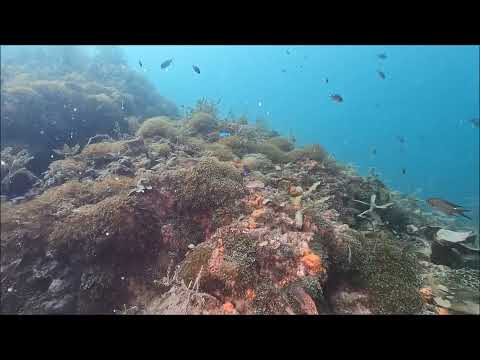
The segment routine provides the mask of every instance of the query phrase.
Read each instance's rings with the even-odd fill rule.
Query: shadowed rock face
[[[2,194],[6,194],[10,197],[20,196],[24,195],[27,191],[31,189],[34,184],[39,180],[33,173],[26,169],[22,168],[7,176],[2,182]]]

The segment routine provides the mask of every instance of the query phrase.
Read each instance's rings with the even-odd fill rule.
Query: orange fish
[[[442,199],[436,198],[429,198],[428,200],[427,198],[427,203],[433,208],[435,208],[448,215],[459,215],[464,217],[470,220],[472,220],[472,219],[463,213],[471,210],[465,209],[461,206],[454,204]]]

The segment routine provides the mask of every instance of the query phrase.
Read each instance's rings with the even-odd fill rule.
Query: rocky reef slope
[[[140,128],[117,137],[95,136],[76,149],[66,145],[42,176],[27,184],[28,196],[12,199],[1,198],[1,312],[26,314],[51,313],[170,314],[395,314],[478,313],[478,251],[468,245],[454,247],[448,238],[438,238],[442,227],[408,199],[389,191],[378,178],[357,176],[352,169],[335,162],[319,144],[296,149],[294,143],[265,128],[248,125],[243,119],[220,119],[211,103],[202,100],[184,118],[175,120],[164,115],[142,120]],[[2,159],[9,168],[2,177],[12,177],[28,160],[28,153],[2,152]]]

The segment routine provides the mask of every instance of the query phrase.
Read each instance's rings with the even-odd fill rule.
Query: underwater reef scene
[[[182,314],[225,315],[420,314],[427,315],[480,314],[480,250],[478,246],[478,229],[468,229],[460,219],[464,209],[441,199],[431,199],[430,206],[444,211],[436,212],[412,195],[389,189],[375,173],[360,177],[355,168],[337,161],[321,143],[299,146],[293,136],[283,135],[265,124],[242,115],[221,115],[217,101],[201,97],[194,106],[180,111],[172,101],[162,96],[146,77],[128,65],[120,48],[103,46],[90,56],[71,46],[28,47],[9,56],[1,54],[1,314]],[[166,61],[158,66],[167,68],[171,64]],[[202,74],[197,65],[192,71]]]

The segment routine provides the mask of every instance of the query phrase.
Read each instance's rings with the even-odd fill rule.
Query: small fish
[[[140,69],[141,67],[142,69],[143,65],[140,59],[139,62]]]
[[[286,73],[286,69],[281,69],[281,72]]]
[[[286,50],[286,54],[289,55],[290,55],[290,51],[288,50]]]
[[[249,168],[245,165],[243,165],[243,173],[242,171],[243,176],[247,176],[251,173],[250,172]]]
[[[194,65],[192,65],[193,70],[198,74],[200,74],[200,70],[198,66]]]
[[[219,135],[221,138],[231,136],[231,133],[228,131],[220,131]]]
[[[343,101],[343,100],[342,96],[341,96],[337,94],[331,94],[330,97],[332,100],[338,103],[344,102]]]
[[[372,153],[374,155],[378,154],[377,153],[377,152],[376,148],[373,148]]]
[[[401,144],[405,143],[405,138],[402,136],[397,136],[397,140],[401,143],[403,143]]]
[[[404,168],[402,168],[402,174],[405,175],[406,173],[406,169]]]
[[[474,118],[470,120],[470,123],[472,124],[472,128],[473,127],[479,128],[480,126],[480,119],[478,118]]]
[[[325,78],[325,83],[328,83],[329,81],[329,79],[327,78]]]
[[[427,198],[427,203],[433,208],[437,209],[444,213],[448,215],[459,215],[471,220],[472,219],[463,213],[471,210],[465,209],[462,206],[456,205],[445,200],[438,198],[429,198],[428,200]]]
[[[377,70],[378,74],[379,75],[381,79],[385,79],[386,78],[385,73],[379,70]]]
[[[171,64],[173,60],[174,59],[169,59],[160,64],[161,69],[164,69],[171,65]]]
[[[388,57],[387,56],[385,53],[381,53],[377,55],[377,57],[383,60],[384,60]]]

